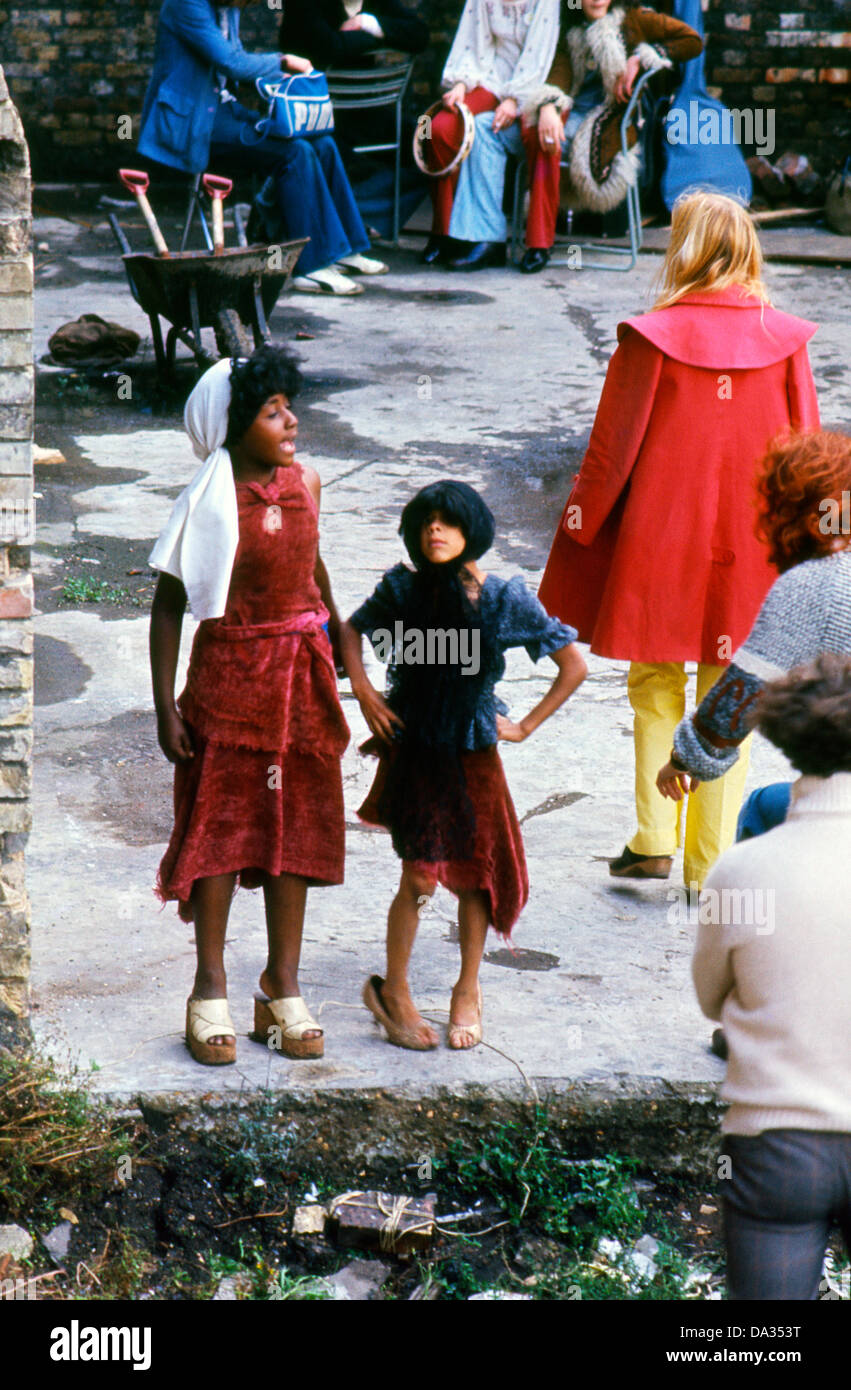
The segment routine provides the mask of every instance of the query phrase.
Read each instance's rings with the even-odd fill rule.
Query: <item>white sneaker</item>
[[[297,292],[318,294],[322,293],[340,296],[351,296],[363,293],[363,287],[334,269],[330,267],[313,271],[310,275],[293,277],[291,288]]]
[[[390,271],[388,265],[376,259],[369,258],[359,253],[355,253],[340,260],[337,264],[347,271],[368,276],[384,275]]]

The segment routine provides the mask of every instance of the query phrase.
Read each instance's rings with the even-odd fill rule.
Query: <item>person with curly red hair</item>
[[[751,631],[720,680],[704,698],[693,717],[683,719],[674,733],[672,757],[658,772],[657,785],[662,795],[679,802],[686,793],[727,773],[739,757],[739,747],[750,731],[752,709],[764,685],[824,652],[851,654],[851,436],[838,432],[814,430],[775,440],[764,458],[758,480],[760,507],[758,530],[768,543],[770,559],[781,573],[769,591]]]

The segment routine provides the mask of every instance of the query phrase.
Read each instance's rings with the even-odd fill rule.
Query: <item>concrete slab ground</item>
[[[138,329],[145,336],[132,399],[50,397],[43,376],[37,443],[61,447],[68,463],[39,469],[36,774],[28,875],[33,907],[34,1025],[41,1047],[94,1073],[95,1087],[128,1098],[141,1091],[229,1094],[268,1085],[294,1094],[400,1088],[413,1097],[434,1088],[512,1087],[525,1075],[545,1089],[623,1082],[650,1095],[666,1084],[701,1088],[722,1078],[690,986],[689,959],[694,929],[677,894],[679,860],[670,884],[630,885],[609,880],[605,863],[633,832],[631,727],[623,665],[590,657],[590,675],[578,694],[528,742],[502,751],[525,837],[533,890],[515,933],[516,956],[490,940],[483,972],[486,1047],[467,1053],[412,1054],[386,1045],[358,1000],[365,976],[382,968],[385,915],[398,877],[388,837],[359,825],[355,813],[373,772],[356,751],[366,727],[345,683],[341,693],[353,736],[345,759],[347,883],[310,893],[302,977],[304,994],[327,1031],[324,1060],[289,1064],[248,1039],[254,990],[263,960],[262,898],[241,891],[234,904],[227,956],[230,996],[239,1038],[237,1067],[205,1070],[193,1064],[182,1042],[183,1009],[193,970],[193,939],[172,908],[160,912],[151,888],[170,829],[170,769],[157,749],[147,664],[145,607],[60,604],[57,595],[72,568],[128,586],[127,572],[140,569],[178,491],[196,468],[176,409],[151,406],[149,332],[92,209],[92,231],[64,220],[36,226],[36,241],[49,244],[37,283],[37,356],[57,325],[89,310]],[[402,552],[396,531],[401,506],[419,486],[442,475],[458,476],[482,490],[497,517],[497,542],[486,566],[536,587],[568,486],[585,448],[619,319],[649,306],[657,257],[646,257],[630,275],[553,268],[533,278],[498,270],[463,276],[423,270],[409,241],[388,253],[392,272],[352,301],[285,296],[271,321],[277,336],[298,341],[308,379],[300,412],[300,457],[324,479],[322,547],[341,612],[349,613]],[[825,421],[847,429],[848,279],[834,268],[775,263],[767,275],[778,307],[819,319],[812,357]],[[415,994],[426,1016],[445,1023],[457,959],[454,899],[440,891],[422,924],[412,967]],[[503,694],[517,717],[537,701],[554,667],[535,668],[523,653],[511,655]],[[785,761],[764,742],[754,748],[749,787],[785,776]]]

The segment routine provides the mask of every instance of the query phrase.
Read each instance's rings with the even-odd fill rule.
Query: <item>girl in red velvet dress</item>
[[[203,466],[180,498],[150,560],[160,574],[152,609],[150,648],[159,742],[166,757],[175,764],[175,824],[159,873],[158,892],[163,901],[177,900],[182,920],[194,922],[198,959],[193,992],[187,1004],[186,1041],[195,1060],[213,1065],[235,1061],[235,1031],[228,1011],[223,953],[230,902],[237,885],[264,888],[269,954],[255,1001],[255,1036],[291,1057],[322,1056],[324,1036],[299,995],[298,972],[307,886],[343,881],[344,825],[340,759],[349,737],[338,699],[329,630],[335,635],[338,620],[318,546],[319,477],[294,459],[297,421],[290,404],[301,380],[294,362],[281,350],[265,345],[245,363],[219,362],[201,379],[187,402],[185,423]],[[182,622],[187,600],[200,623],[193,644],[185,689],[175,704],[174,688]]]

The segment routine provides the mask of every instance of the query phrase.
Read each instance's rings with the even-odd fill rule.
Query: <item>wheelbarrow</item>
[[[220,356],[247,356],[270,337],[268,318],[308,239],[304,238],[272,246],[248,245],[239,212],[234,213],[240,246],[215,253],[190,251],[161,255],[134,253],[114,213],[108,219],[121,252],[130,292],[149,318],[159,375],[173,375],[178,339],[191,350],[200,368],[208,368],[212,360],[202,342],[202,328],[212,327]],[[160,318],[170,324],[164,341]]]

